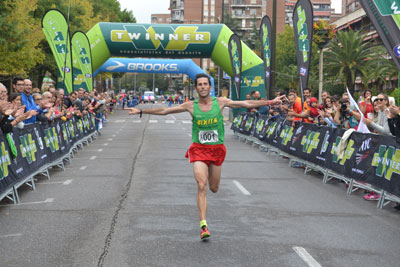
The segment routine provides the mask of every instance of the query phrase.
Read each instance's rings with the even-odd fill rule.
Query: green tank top
[[[216,97],[212,97],[212,106],[209,112],[205,112],[201,111],[198,103],[198,99],[194,101],[193,111],[192,128],[192,140],[194,143],[198,143],[207,145],[224,144],[224,128],[223,117]]]

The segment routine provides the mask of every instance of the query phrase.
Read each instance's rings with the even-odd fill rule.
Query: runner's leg
[[[209,186],[210,190],[214,193],[216,193],[217,192],[219,187],[221,174],[222,166],[217,166],[213,164],[210,164],[210,166],[208,168],[209,177],[208,175]]]
[[[206,163],[199,161],[197,161],[193,163],[193,168],[194,176],[198,186],[197,198],[198,214],[199,212],[200,221],[205,220],[206,220],[207,202],[206,196],[207,188],[208,167]]]

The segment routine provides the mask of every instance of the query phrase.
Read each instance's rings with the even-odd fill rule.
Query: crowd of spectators
[[[51,85],[43,92],[38,88],[32,88],[32,81],[29,79],[15,78],[12,83],[12,88],[10,95],[5,85],[0,82],[0,128],[3,134],[11,133],[13,127],[23,128],[27,124],[38,122],[45,125],[50,125],[56,121],[61,120],[65,121],[73,116],[78,118],[90,113],[94,115],[96,119],[96,130],[99,131],[107,115],[113,96],[109,96],[105,93],[98,93],[95,89],[89,93],[82,88],[66,96],[63,89],[57,89]]]
[[[358,129],[361,119],[367,125],[370,132],[395,136],[400,138],[400,108],[394,105],[386,94],[380,93],[376,96],[372,96],[372,91],[367,89],[362,94],[358,100],[358,103],[351,103],[349,95],[345,92],[340,96],[336,95],[332,96],[326,91],[322,92],[321,97],[322,101],[319,103],[316,97],[312,97],[312,91],[308,88],[303,90],[304,103],[295,89],[290,89],[287,95],[288,100],[279,105],[274,105],[270,107],[263,107],[256,109],[249,109],[248,112],[255,112],[272,117],[281,117],[294,122],[299,122],[312,123],[320,125],[326,125],[334,128],[338,127],[346,129]],[[245,95],[247,100],[261,100],[259,91],[255,91],[250,94]],[[275,96],[281,95],[282,91],[277,91]]]

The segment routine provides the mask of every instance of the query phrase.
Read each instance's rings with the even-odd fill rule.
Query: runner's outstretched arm
[[[276,98],[272,100],[251,100],[239,101],[235,101],[228,99],[226,101],[225,106],[233,108],[247,108],[247,109],[260,107],[263,106],[268,106],[277,104],[281,104],[283,99],[287,98],[285,97],[287,96],[283,95]]]
[[[161,115],[166,115],[176,113],[180,113],[188,111],[187,104],[190,102],[186,102],[188,103],[185,103],[175,107],[164,108],[144,109],[145,110],[134,108],[125,108],[125,110],[129,110],[130,111],[129,114],[130,115],[140,114],[142,111],[142,114]]]

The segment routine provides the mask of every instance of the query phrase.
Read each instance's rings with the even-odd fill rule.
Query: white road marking
[[[89,160],[95,160],[97,156],[93,156],[89,158],[91,159]]]
[[[15,237],[22,236],[22,233],[19,233],[15,234],[9,234],[0,236],[0,238],[4,238]]]
[[[108,146],[108,143],[104,143],[104,146]]]
[[[113,134],[112,137],[115,137],[117,135]]]
[[[98,152],[102,152],[104,150],[102,149],[98,149]]]
[[[308,266],[313,267],[321,267],[321,266],[303,247],[299,247],[295,246],[291,248],[299,255],[302,260],[308,264]]]
[[[182,123],[185,124],[190,124],[193,122],[188,120],[183,120]]]
[[[192,134],[187,134],[191,137],[192,137]]]
[[[84,166],[80,167],[80,170],[84,170],[88,167],[87,166]]]
[[[149,123],[158,123],[158,120],[149,120]]]
[[[72,183],[72,180],[70,179],[65,181],[64,180],[63,185],[68,185]]]
[[[116,120],[115,123],[122,123],[126,121],[127,120]]]
[[[36,184],[44,185],[59,184],[68,185],[73,181],[71,180],[67,180],[63,182],[42,182]]]
[[[176,117],[173,115],[170,116],[174,119],[172,120],[176,120]]]
[[[167,120],[164,122],[169,123],[173,123],[171,124],[175,123],[175,120]]]
[[[234,180],[233,181],[233,182],[240,191],[245,195],[251,195],[249,191],[241,185],[238,181]]]
[[[20,205],[24,205],[37,204],[50,203],[54,201],[54,198],[48,198],[43,201],[31,202],[22,203],[14,204],[10,204],[0,205],[1,206],[5,206]]]
[[[133,123],[141,123],[141,120],[133,120]]]
[[[110,138],[109,137],[108,141],[112,141],[114,139]]]

